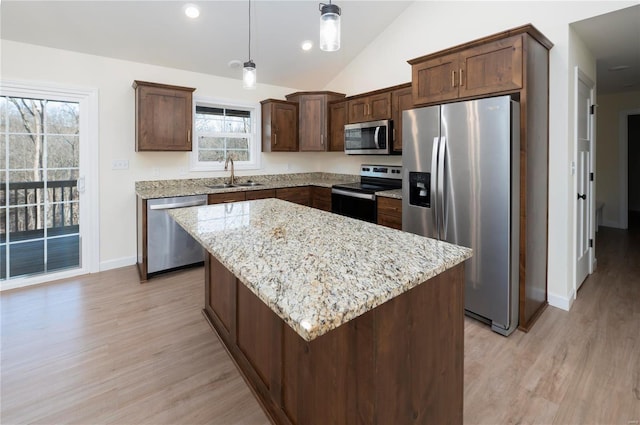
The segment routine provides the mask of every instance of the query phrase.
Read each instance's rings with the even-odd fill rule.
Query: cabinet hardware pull
[[[277,145],[277,133],[274,132],[274,145]]]
[[[191,130],[188,130],[187,133],[187,140],[190,144],[191,140]]]
[[[452,87],[456,87],[455,78],[456,71],[455,70],[451,72],[451,83]]]
[[[463,75],[463,69],[460,69],[459,72],[459,86],[462,87],[464,85],[463,80],[464,82]]]
[[[396,141],[396,128],[393,128],[393,140]]]
[[[324,145],[324,136],[325,135],[321,134],[321,145]]]

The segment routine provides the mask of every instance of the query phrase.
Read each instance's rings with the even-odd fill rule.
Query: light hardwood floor
[[[265,424],[269,422],[200,312],[203,302],[203,268],[165,275],[140,286],[135,267],[121,269],[1,294],[0,424],[34,423],[127,424]],[[640,233],[601,228],[597,238],[598,270],[583,285],[570,313],[549,306],[528,335],[518,331],[508,338],[497,335],[480,323],[467,318],[465,326],[465,373],[464,416],[466,424],[637,424],[640,419]]]

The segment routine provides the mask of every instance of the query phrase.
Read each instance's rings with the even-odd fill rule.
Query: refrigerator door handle
[[[444,191],[445,166],[446,144],[446,137],[442,136],[440,139],[438,157],[438,175],[437,179],[438,195],[438,203],[440,215],[439,220],[439,239],[444,240],[446,239],[447,229],[446,223]]]
[[[437,177],[438,155],[439,150],[440,138],[435,136],[433,140],[432,161],[431,167],[430,196],[430,201],[433,221],[435,228],[434,234],[438,239],[440,235],[440,228],[438,220],[438,212],[437,214],[438,206],[438,199],[437,192],[438,184]]]

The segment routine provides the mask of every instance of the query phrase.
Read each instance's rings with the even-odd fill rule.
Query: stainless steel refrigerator
[[[403,111],[403,205],[402,216],[403,230],[472,248],[474,256],[466,262],[465,309],[467,314],[490,324],[493,330],[507,336],[518,326],[519,226],[519,104],[511,100],[509,95],[484,99],[453,103]]]

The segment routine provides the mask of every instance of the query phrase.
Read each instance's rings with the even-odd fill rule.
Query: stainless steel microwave
[[[392,153],[391,145],[392,125],[392,120],[380,120],[375,121],[352,124],[345,125],[344,137],[345,141],[344,145],[346,154],[368,154],[366,155],[376,154],[387,155]]]

